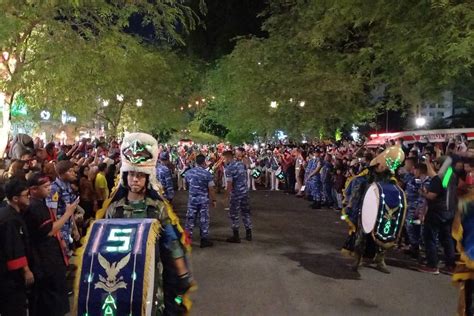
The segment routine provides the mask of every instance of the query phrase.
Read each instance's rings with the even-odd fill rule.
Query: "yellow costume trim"
[[[345,222],[349,225],[349,230],[348,234],[351,235],[351,234],[356,232],[356,225],[352,222],[347,214],[346,209],[350,206],[346,194],[346,190],[349,186],[352,181],[359,177],[362,177],[367,175],[368,173],[368,169],[365,169],[357,175],[354,176],[347,179],[343,190],[343,205],[346,205],[343,208],[341,213],[343,217]]]
[[[461,198],[458,204],[458,210],[454,218],[452,228],[452,236],[456,241],[456,247],[460,255],[460,259],[463,264],[465,264],[468,269],[474,270],[474,261],[469,258],[466,254],[462,245],[463,235],[464,230],[463,229],[461,219],[464,212],[466,208],[466,204],[474,200],[474,191],[470,189],[470,192],[466,195]],[[474,277],[474,271],[473,274]]]
[[[75,250],[75,252],[77,259],[78,265],[77,263],[77,268],[74,282],[73,286],[74,298],[73,306],[72,310],[71,315],[77,315],[79,288],[80,282],[80,278],[82,271],[82,267],[83,255],[88,241],[90,237],[91,231],[90,227],[92,226],[92,222],[88,228],[86,236],[85,236],[81,239],[82,245],[82,246]]]
[[[148,290],[150,282],[154,282],[154,279],[150,281],[148,272],[151,269],[156,270],[155,262],[151,262],[151,257],[146,255],[144,270],[148,273],[144,273],[143,286],[142,302],[147,302],[147,298],[148,294],[146,290]],[[155,220],[151,226],[146,245],[146,249],[154,249],[156,242],[158,236],[161,228],[161,226],[158,220]],[[147,304],[142,304],[142,315],[147,316]],[[155,254],[155,257],[159,254]]]

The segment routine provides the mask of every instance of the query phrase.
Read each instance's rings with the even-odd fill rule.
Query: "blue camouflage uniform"
[[[165,197],[170,201],[174,198],[175,192],[174,192],[172,176],[170,169],[165,165],[161,163],[160,162],[157,166],[156,171],[157,179],[161,184],[163,186],[164,192]]]
[[[322,188],[321,173],[321,171],[308,180],[312,183],[312,187],[311,194],[313,198],[313,201],[320,202],[323,200]],[[321,158],[315,158],[315,165],[314,170],[321,166],[323,162],[322,162]]]
[[[332,175],[331,173],[333,169],[333,166],[331,162],[325,160],[323,161],[322,162],[321,177],[322,189],[322,200],[328,205],[332,205],[333,201],[332,196]]]
[[[311,174],[314,170],[316,166],[316,162],[314,158],[311,158],[308,162],[307,166],[305,170],[305,176],[304,174],[305,184],[305,193],[307,196],[311,196],[314,184],[314,182],[309,179],[308,178],[309,174]]]
[[[425,181],[420,181],[417,184],[417,180],[413,174],[408,173],[403,176],[403,181],[405,184],[405,188],[407,203],[406,228],[410,244],[416,251],[419,247],[421,238],[421,225],[414,224],[413,221],[418,219],[419,214],[418,213],[420,207],[422,207],[425,202],[425,198],[420,195],[420,191],[422,187],[427,185],[427,182],[429,182],[429,178],[425,179]]]
[[[247,184],[247,174],[245,166],[241,161],[234,160],[227,165],[225,169],[225,174],[228,182],[232,182],[232,190],[230,194],[230,205],[229,216],[231,220],[231,228],[234,230],[238,230],[240,226],[240,215],[242,216],[242,220],[246,230],[252,229],[252,225],[250,211],[249,194]]]
[[[189,192],[188,207],[186,218],[185,228],[190,238],[192,238],[196,215],[200,213],[200,231],[201,239],[207,239],[209,234],[210,219],[209,212],[209,187],[214,187],[214,183],[212,174],[201,166],[197,166],[187,171],[185,178],[188,185]]]
[[[46,203],[48,207],[52,209],[56,209],[56,218],[58,219],[65,214],[67,204],[71,204],[75,201],[76,197],[71,186],[71,184],[62,180],[58,177],[51,185],[51,192],[50,196],[46,198]],[[63,226],[60,231],[62,238],[65,242],[69,251],[73,242],[72,235],[72,218],[69,218]]]
[[[362,207],[363,201],[368,184],[368,177],[363,175],[359,176],[356,176],[352,178],[345,189],[344,194],[345,196],[343,212],[347,217],[347,218],[354,226],[358,226],[358,220]]]

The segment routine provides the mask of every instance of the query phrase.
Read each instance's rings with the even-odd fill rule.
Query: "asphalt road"
[[[333,210],[313,210],[308,207],[308,202],[280,192],[258,191],[251,194],[254,229],[254,241],[250,242],[243,240],[241,244],[229,244],[224,241],[231,233],[227,212],[221,195],[216,209],[211,210],[211,240],[215,242],[213,248],[199,249],[199,231],[195,227],[192,257],[192,268],[199,287],[193,295],[193,315],[409,315],[454,315],[456,310],[457,292],[447,275],[436,276],[423,274],[413,270],[413,263],[397,251],[388,251],[387,260],[391,274],[383,274],[369,267],[362,267],[357,273],[350,270],[351,260],[341,255],[339,250],[346,236],[346,226]],[[178,192],[175,202],[175,207],[183,222],[186,208],[187,192]],[[241,226],[241,235],[245,232]]]

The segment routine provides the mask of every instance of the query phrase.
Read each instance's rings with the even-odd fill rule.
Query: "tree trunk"
[[[8,144],[10,132],[11,130],[11,116],[10,118],[11,113],[10,112],[12,101],[14,98],[14,94],[10,96],[12,97],[5,96],[5,98],[3,104],[3,115],[2,126],[0,129],[0,159],[3,159]]]

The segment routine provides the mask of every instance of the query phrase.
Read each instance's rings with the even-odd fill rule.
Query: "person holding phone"
[[[30,315],[41,315],[62,316],[69,312],[69,307],[68,292],[66,286],[66,270],[69,263],[65,249],[65,245],[59,232],[68,220],[73,216],[79,202],[79,197],[75,199],[72,204],[67,204],[65,211],[62,217],[58,219],[50,210],[46,204],[46,198],[50,195],[51,189],[51,183],[48,177],[39,173],[35,173],[29,178],[28,183],[30,194],[30,204],[23,216],[27,226],[30,238],[30,244],[33,261],[31,268],[35,278],[35,284],[29,301],[30,309]]]

